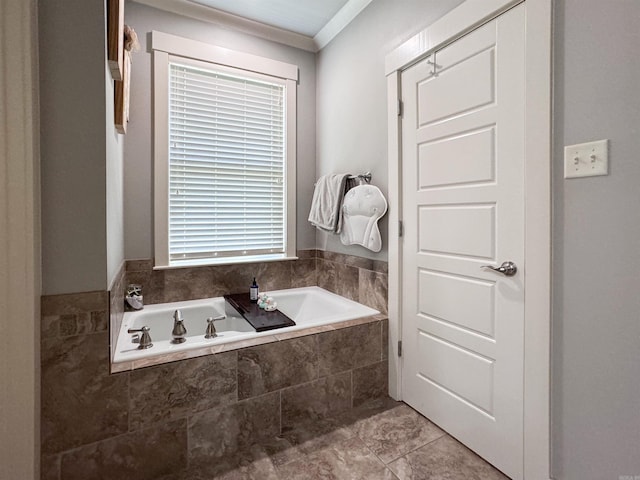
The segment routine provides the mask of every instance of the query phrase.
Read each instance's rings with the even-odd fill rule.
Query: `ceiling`
[[[170,12],[223,26],[256,36],[313,52],[319,51],[346,27],[373,0],[132,0],[132,1]]]
[[[349,0],[188,0],[194,3],[206,6],[265,24],[314,38],[323,28]]]

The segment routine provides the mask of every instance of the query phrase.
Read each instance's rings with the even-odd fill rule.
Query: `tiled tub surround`
[[[386,318],[377,311],[368,307],[317,287],[318,286],[270,291],[282,312],[294,321],[296,325],[257,333],[238,313],[216,323],[218,336],[208,339],[204,337],[207,317],[219,317],[225,314],[225,299],[221,297],[148,305],[141,311],[125,313],[111,366],[112,373],[179,360],[229,351],[343,328]],[[185,342],[178,345],[171,344],[171,333],[173,326],[173,314],[178,309],[182,312],[186,329]],[[139,329],[144,326],[151,327],[152,347],[140,350],[131,340],[132,336],[127,329]]]
[[[375,309],[383,313],[387,314],[387,262],[320,250],[303,250],[297,252],[298,260],[275,262],[253,263],[204,267],[194,267],[159,270],[153,270],[153,259],[132,260],[126,261],[126,283],[142,284],[145,304],[166,303],[176,301],[215,297],[230,293],[247,292],[254,276],[259,281],[261,291],[266,291],[317,285],[327,290]]]
[[[96,478],[109,479],[133,478],[145,480],[180,471],[204,461],[212,461],[267,437],[272,439],[296,429],[308,420],[327,417],[386,395],[387,387],[387,321],[372,317],[366,323],[295,338],[280,338],[277,342],[116,374],[109,374],[109,306],[117,301],[107,291],[42,297],[42,478],[59,480]],[[358,268],[358,290],[370,294],[369,285],[381,285],[386,273],[347,264],[312,251],[302,260],[261,265],[245,270],[246,265],[228,267],[226,276],[216,267],[155,272],[138,262],[127,262],[126,283],[133,281],[145,285],[145,302],[174,296],[173,288],[181,289],[183,299],[205,295],[200,289],[225,289],[219,294],[245,289],[251,275],[261,276],[264,289],[273,289],[316,284],[325,269],[333,273],[326,278],[339,278],[337,263]],[[383,292],[372,297],[380,299],[386,296],[386,281]],[[221,283],[205,286],[215,276]],[[268,274],[280,269],[282,273],[269,278]],[[150,283],[139,280],[146,275]]]

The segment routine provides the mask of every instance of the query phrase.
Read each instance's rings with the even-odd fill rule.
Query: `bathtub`
[[[141,366],[163,363],[177,359],[214,353],[222,351],[227,344],[265,337],[271,337],[297,331],[309,329],[313,334],[313,328],[376,315],[381,312],[374,309],[327,291],[319,287],[305,287],[267,292],[276,300],[278,309],[294,321],[297,325],[258,333],[240,314],[228,315],[229,310],[225,313],[225,300],[221,297],[144,306],[144,310],[125,313],[112,358],[112,372],[135,368],[136,363]],[[185,343],[172,344],[173,314],[177,308],[181,310],[187,331]],[[146,349],[138,349],[139,335],[128,333],[128,329],[139,329],[144,326],[149,326],[153,347]],[[224,315],[224,319],[215,321],[217,337],[206,339],[205,334],[208,317],[220,317]],[[148,362],[137,362],[151,357],[155,360]]]

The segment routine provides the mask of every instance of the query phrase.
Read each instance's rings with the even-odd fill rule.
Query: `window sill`
[[[172,262],[172,265],[157,265],[153,267],[153,270],[166,270],[182,268],[227,265],[244,264],[270,262],[297,260],[300,257],[294,256],[288,256],[281,254],[275,255],[258,255],[247,257],[230,257],[214,259],[194,259]]]

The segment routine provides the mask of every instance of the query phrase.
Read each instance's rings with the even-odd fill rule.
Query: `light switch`
[[[601,140],[587,143],[565,146],[564,157],[564,174],[565,178],[569,178],[606,175],[608,174],[608,140]]]

